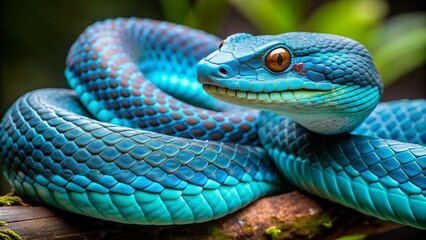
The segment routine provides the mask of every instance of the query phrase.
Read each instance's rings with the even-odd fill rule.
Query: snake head
[[[354,40],[339,36],[327,34],[299,32],[270,36],[255,36],[244,33],[231,35],[221,43],[219,49],[200,61],[197,65],[197,78],[206,92],[214,97],[224,101],[257,109],[276,113],[289,117],[312,131],[323,134],[337,134],[351,131],[363,121],[375,107],[379,101],[383,90],[382,83],[378,72],[367,49],[362,45]]]

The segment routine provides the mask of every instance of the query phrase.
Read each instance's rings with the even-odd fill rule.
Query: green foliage
[[[303,14],[305,10],[302,6],[306,6],[306,0],[290,1],[264,0],[266,1],[250,0],[229,0],[229,3],[251,22],[256,27],[265,34],[274,34],[291,31],[297,31],[298,27],[302,20]]]
[[[373,41],[375,36],[377,33],[380,21],[385,17],[387,10],[387,6],[384,1],[378,0],[341,0],[339,1],[331,1],[321,6],[308,17],[305,26],[309,31],[329,33],[340,35],[352,38],[366,45]]]
[[[162,0],[160,1],[163,11],[164,17],[169,21],[189,26],[195,28],[204,30],[208,32],[217,32],[220,25],[224,19],[225,15],[227,11],[228,7],[226,0],[217,0],[213,1],[207,0],[200,0],[196,1],[192,5],[190,0],[182,0],[178,1],[172,0]]]
[[[426,14],[422,13],[411,13],[393,17],[384,23],[380,28],[376,38],[376,41],[371,44],[371,49],[375,63],[380,72],[382,77],[388,84],[396,80],[400,77],[425,63],[426,59]]]

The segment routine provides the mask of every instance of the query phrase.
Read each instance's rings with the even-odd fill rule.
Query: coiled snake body
[[[23,95],[7,112],[0,125],[1,162],[3,172],[10,184],[19,193],[53,206],[89,216],[117,222],[141,224],[183,224],[208,221],[231,213],[261,197],[279,191],[280,179],[276,168],[295,185],[306,191],[377,217],[426,229],[426,100],[400,101],[377,105],[382,89],[380,78],[366,49],[357,42],[338,36],[310,33],[289,33],[273,36],[232,35],[219,45],[220,40],[214,36],[179,25],[144,19],[116,19],[97,23],[87,29],[77,40],[69,52],[65,74],[74,91],[62,89],[37,90]],[[208,94],[225,101],[266,111],[259,115],[258,111],[232,105],[213,99]]]

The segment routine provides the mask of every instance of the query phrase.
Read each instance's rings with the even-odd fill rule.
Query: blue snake
[[[278,193],[282,175],[300,189],[376,217],[420,228],[426,228],[426,100],[404,100],[378,104],[383,88],[379,75],[367,50],[360,44],[350,39],[328,34],[295,32],[272,36],[255,36],[243,33],[231,35],[223,41],[212,35],[180,25],[152,20],[131,18],[108,20],[96,23],[85,30],[70,49],[66,62],[65,75],[72,89],[40,89],[25,94],[7,111],[0,124],[0,161],[3,173],[16,192],[48,205],[96,218],[123,223],[157,225],[198,223],[216,219],[236,211],[263,196]]]

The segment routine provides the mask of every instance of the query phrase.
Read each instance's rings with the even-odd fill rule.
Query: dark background
[[[70,46],[82,31],[94,22],[108,18],[129,17],[152,18],[167,21],[160,1],[148,0],[143,1],[133,0],[116,1],[110,0],[91,0],[56,1],[52,0],[34,1],[2,1],[1,20],[1,42],[0,117],[19,96],[33,89],[55,87],[68,88],[63,74],[66,55]],[[381,100],[385,101],[404,98],[426,98],[426,79],[425,66],[423,65],[412,71],[385,88],[385,92]],[[237,11],[230,6],[226,11],[221,13],[222,22],[213,33],[221,37],[225,37],[236,32],[247,32],[259,35],[260,31],[254,27]],[[388,0],[389,10],[387,17],[391,17],[398,14],[416,11],[425,11],[422,1],[406,0]],[[407,227],[404,231],[400,230],[372,238],[370,239],[396,239],[421,237],[422,232]],[[312,12],[325,1],[310,1],[308,8]],[[1,178],[0,183],[0,194],[9,191],[9,187],[5,184],[5,180]]]

